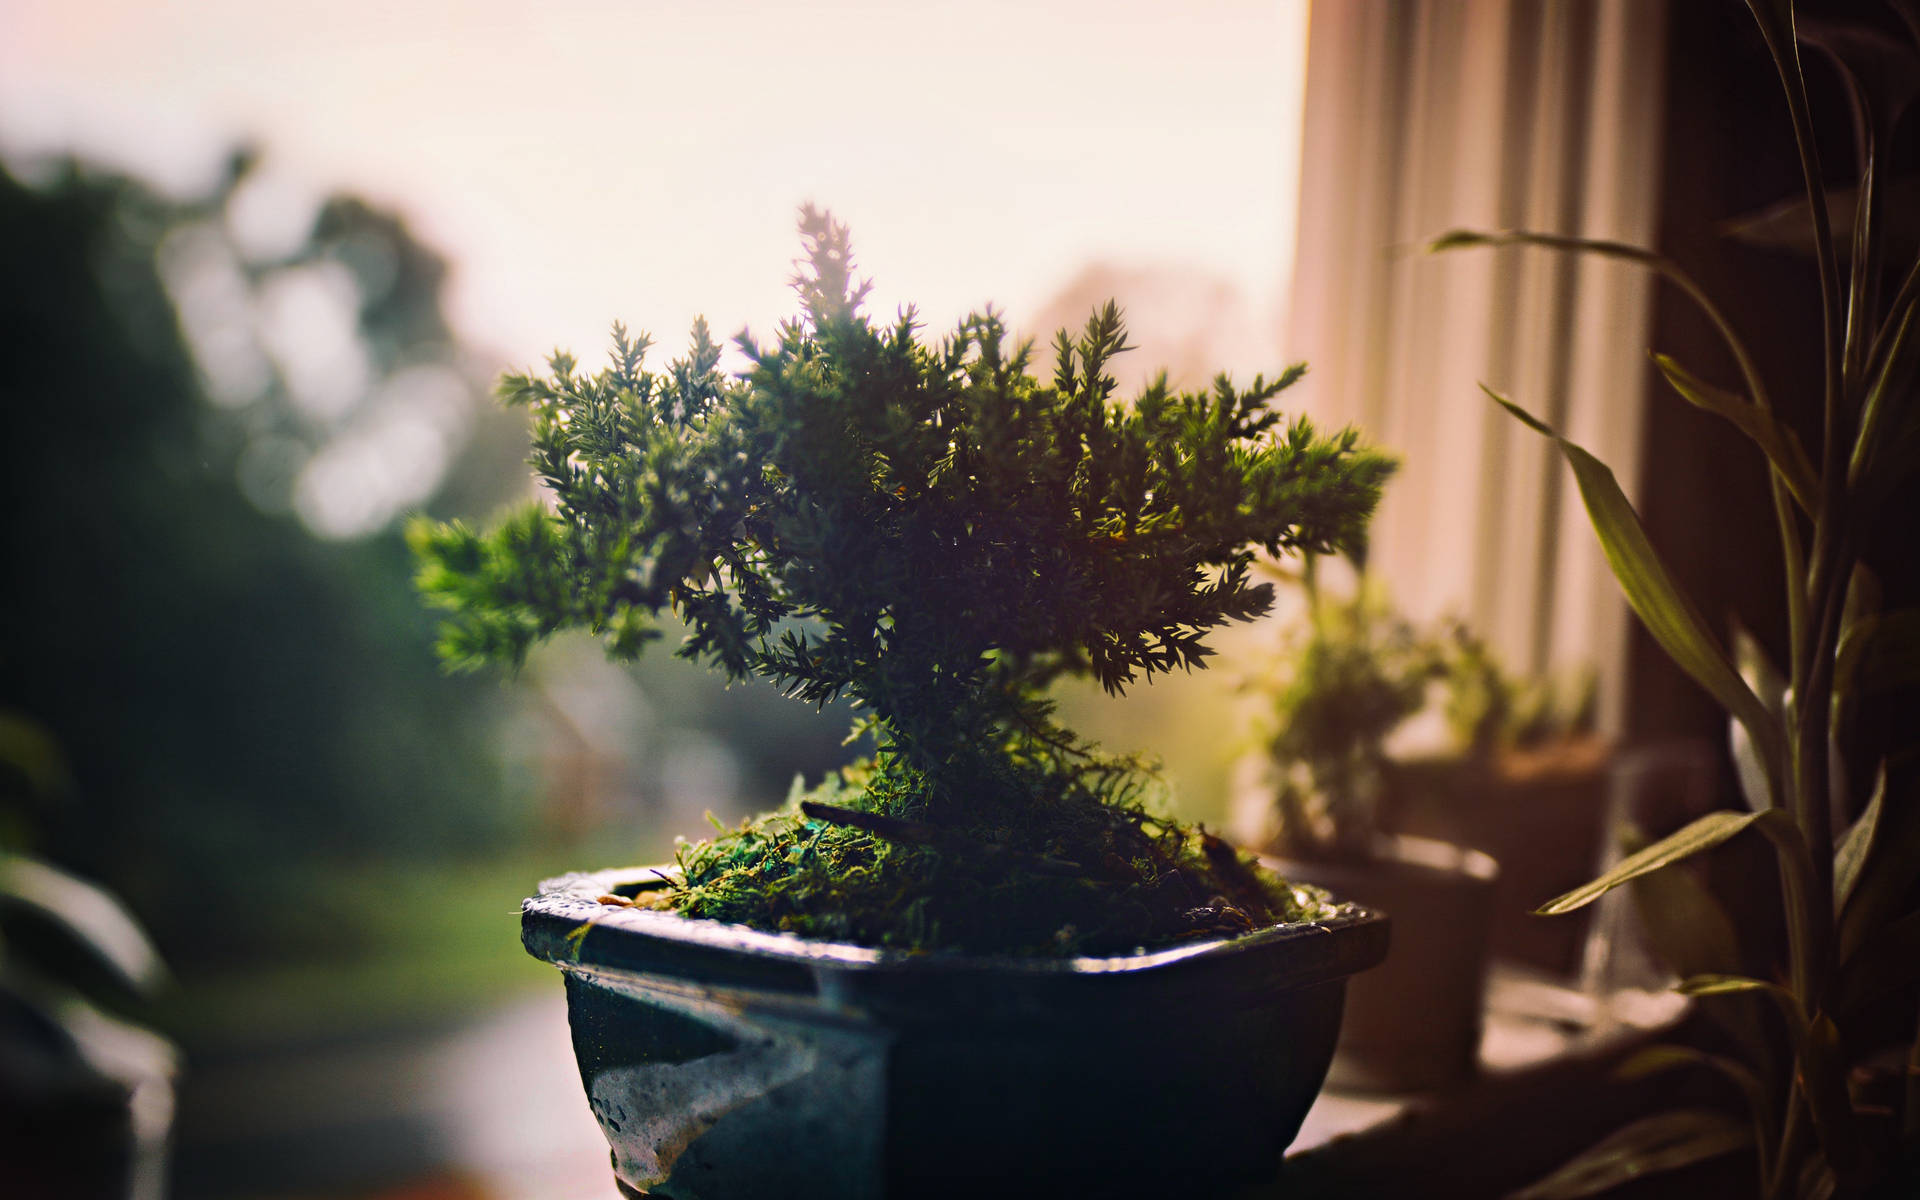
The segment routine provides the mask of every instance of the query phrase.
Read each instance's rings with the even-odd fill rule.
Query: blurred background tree
[[[816,713],[765,688],[734,689],[666,656],[633,672],[609,667],[591,647],[555,645],[517,683],[442,674],[396,524],[408,511],[477,516],[530,488],[524,424],[484,398],[499,363],[453,336],[441,306],[447,266],[393,211],[341,195],[294,219],[262,220],[252,155],[236,154],[216,184],[188,197],[65,158],[0,173],[0,488],[7,514],[0,526],[0,709],[33,721],[71,764],[71,786],[37,801],[12,832],[31,851],[111,887],[151,929],[179,982],[151,1015],[187,1054],[174,1139],[176,1195],[256,1196],[269,1179],[356,1193],[452,1161],[510,1163],[570,1147],[565,1137],[517,1135],[460,1150],[446,1132],[488,1127],[486,1104],[514,1094],[512,1078],[468,1103],[423,1084],[438,1053],[545,1064],[541,1024],[511,1005],[548,972],[518,950],[513,909],[540,876],[582,866],[666,857],[672,832],[699,829],[704,808],[731,819],[843,760],[844,713]]]
[[[41,851],[121,891],[189,979],[196,964],[248,964],[352,947],[366,926],[333,902],[344,871],[362,892],[370,864],[405,869],[455,862],[617,829],[608,859],[663,852],[664,832],[711,806],[728,816],[783,792],[796,768],[816,773],[840,760],[845,717],[815,714],[763,690],[730,691],[674,663],[633,674],[610,671],[565,647],[532,666],[532,688],[443,676],[430,652],[433,621],[417,603],[395,521],[407,511],[479,514],[528,488],[523,424],[482,399],[496,364],[455,341],[440,305],[447,265],[394,214],[355,197],[335,196],[292,227],[252,216],[253,155],[237,153],[219,182],[199,196],[170,197],[134,178],[63,160],[44,165],[31,184],[0,170],[0,391],[10,423],[0,444],[8,585],[0,599],[0,704],[41,720],[74,764],[76,801],[36,815]]]
[[[261,260],[244,256],[224,218],[251,165],[240,155],[216,191],[187,201],[169,199],[131,179],[58,163],[38,188],[0,172],[0,393],[9,426],[0,446],[7,586],[0,596],[0,704],[41,719],[74,763],[77,802],[40,815],[45,852],[122,890],[180,962],[324,936],[327,923],[302,895],[307,874],[329,859],[374,853],[413,855],[499,843],[525,820],[526,806],[504,786],[493,732],[504,707],[497,689],[441,677],[421,648],[428,626],[409,596],[403,548],[385,527],[402,505],[447,496],[482,503],[513,430],[474,431],[470,388],[436,302],[444,266],[393,217],[349,198],[330,201],[294,253]],[[272,355],[253,342],[323,326],[323,288],[348,302],[330,349]],[[404,456],[413,494],[371,495],[375,471],[354,496],[352,453]],[[234,919],[216,939],[198,934],[212,903]],[[379,422],[400,434],[376,445],[367,431]],[[346,541],[316,537],[312,527],[366,535]],[[340,500],[319,494],[331,467]]]

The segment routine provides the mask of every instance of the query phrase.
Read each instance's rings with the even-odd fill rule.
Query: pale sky
[[[14,157],[73,147],[183,188],[207,177],[232,139],[254,137],[269,153],[256,213],[261,236],[292,225],[323,190],[346,187],[396,207],[455,264],[450,304],[459,331],[509,362],[530,363],[558,344],[598,362],[608,323],[618,316],[677,353],[693,315],[705,313],[724,336],[749,323],[763,336],[787,313],[796,206],[812,199],[847,220],[882,313],[912,298],[936,327],[989,300],[1020,323],[1089,260],[1193,267],[1230,280],[1275,330],[1292,256],[1307,0],[1037,0],[1033,3],[708,1],[703,3],[353,0],[186,0],[0,0],[0,150]]]

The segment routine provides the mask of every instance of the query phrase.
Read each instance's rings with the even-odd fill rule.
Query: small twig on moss
[[[991,856],[1040,874],[1063,876],[1080,876],[1086,873],[1080,864],[1068,860],[1023,851],[994,843],[971,839],[931,824],[808,800],[800,802],[801,811],[806,817],[831,824],[860,829],[888,839],[930,845],[957,852]]]

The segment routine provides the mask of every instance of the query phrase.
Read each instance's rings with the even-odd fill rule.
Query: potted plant
[[[941,342],[922,342],[911,311],[882,326],[866,317],[845,228],[809,207],[800,220],[808,257],[795,282],[803,311],[767,346],[741,335],[746,372],[728,379],[703,321],[687,356],[658,373],[642,365],[647,343],[615,327],[613,364],[593,375],[557,354],[547,376],[508,375],[502,397],[533,412],[536,468],[551,493],[484,531],[421,522],[411,530],[425,593],[450,611],[441,649],[455,665],[520,661],[534,642],[567,627],[600,633],[615,658],[639,655],[666,609],[690,629],[678,652],[738,679],[762,676],[809,704],[850,698],[875,752],[773,812],[680,851],[673,865],[553,880],[524,908],[525,945],[563,969],[583,1078],[629,1194],[839,1196],[1163,1187],[1206,1191],[1271,1172],[1320,1084],[1338,1021],[1343,979],[1385,953],[1382,918],[1282,880],[1220,839],[1150,809],[1136,763],[1102,755],[1056,723],[1044,688],[1065,673],[1089,673],[1112,691],[1163,672],[1205,665],[1207,630],[1266,610],[1272,590],[1249,579],[1253,552],[1328,551],[1355,543],[1392,465],[1347,431],[1328,437],[1267,407],[1301,372],[1179,395],[1157,382],[1122,407],[1107,365],[1127,344],[1112,304],[1056,344],[1052,377],[1040,381],[993,311],[972,316]]]
[[[1390,832],[1382,822],[1392,790],[1408,781],[1394,770],[1388,739],[1425,707],[1448,669],[1447,646],[1391,610],[1377,584],[1363,576],[1350,599],[1324,595],[1315,558],[1309,554],[1301,578],[1307,606],[1304,622],[1289,640],[1266,690],[1260,781],[1251,794],[1265,800],[1274,817],[1267,843],[1285,860],[1288,876],[1315,883],[1390,914],[1396,924],[1395,950],[1383,966],[1351,986],[1332,1077],[1343,1087],[1382,1091],[1426,1090],[1470,1072],[1477,1060],[1498,866],[1487,854],[1451,842]]]
[[[1766,462],[1772,511],[1754,516],[1777,529],[1786,590],[1786,670],[1740,664],[1669,572],[1607,466],[1502,395],[1492,398],[1562,452],[1628,603],[1676,664],[1725,707],[1738,729],[1747,808],[1717,810],[1633,852],[1600,877],[1542,906],[1543,914],[1573,911],[1623,884],[1643,888],[1641,911],[1681,977],[1678,987],[1724,1017],[1727,1002],[1768,1000],[1767,1024],[1743,1029],[1729,1019],[1729,1043],[1654,1048],[1635,1069],[1702,1068],[1726,1077],[1749,1108],[1744,1117],[1697,1107],[1656,1113],[1634,1122],[1526,1194],[1535,1197],[1594,1195],[1613,1184],[1744,1153],[1763,1196],[1913,1195],[1920,1184],[1920,1041],[1913,1016],[1920,965],[1920,729],[1911,718],[1920,674],[1920,599],[1901,586],[1914,546],[1888,538],[1912,512],[1920,466],[1920,257],[1895,254],[1886,230],[1901,216],[1887,202],[1896,130],[1920,80],[1920,13],[1906,3],[1887,27],[1798,27],[1791,0],[1748,0],[1784,91],[1805,192],[1791,211],[1808,231],[1823,313],[1805,340],[1825,366],[1820,394],[1781,410],[1732,323],[1677,261],[1622,243],[1528,232],[1444,234],[1434,247],[1525,245],[1596,254],[1649,267],[1696,302],[1729,348],[1739,376],[1730,388],[1707,382],[1665,354],[1653,361],[1681,398],[1725,418]],[[1799,52],[1807,39],[1834,60],[1853,104],[1859,179],[1842,208],[1828,189]],[[1778,868],[1778,893],[1742,879],[1738,896],[1715,895],[1674,865],[1753,832],[1762,835]],[[1728,912],[1777,912],[1786,953],[1779,964],[1740,940]],[[1833,771],[1842,757],[1865,770]]]
[[[1591,672],[1569,678],[1513,676],[1483,641],[1460,622],[1452,622],[1430,639],[1439,661],[1445,736],[1388,757],[1379,822],[1384,829],[1481,849],[1501,865],[1491,915],[1491,957],[1571,982],[1581,971],[1587,921],[1541,922],[1530,910],[1588,878],[1600,863],[1611,754],[1607,743],[1594,732],[1597,693]]]

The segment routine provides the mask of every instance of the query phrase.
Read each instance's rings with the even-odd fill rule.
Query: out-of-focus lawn
[[[363,864],[336,871],[315,889],[314,904],[348,926],[339,940],[345,948],[328,954],[185,974],[163,1005],[159,1024],[188,1046],[242,1047],[252,1043],[298,1041],[372,1030],[441,1023],[487,1009],[531,987],[555,985],[553,967],[530,958],[519,944],[519,904],[544,877],[601,863],[590,850],[544,847],[451,864]]]
[[[234,953],[233,966],[183,970],[161,1025],[184,1049],[172,1135],[172,1194],[186,1200],[569,1200],[609,1193],[605,1142],[581,1091],[557,971],[525,954],[519,943],[519,904],[541,879],[572,869],[651,860],[641,838],[614,832],[583,846],[548,838],[480,859],[413,866],[366,863],[328,873],[311,889],[314,913],[331,922],[330,953],[295,952],[291,933],[283,955]]]

